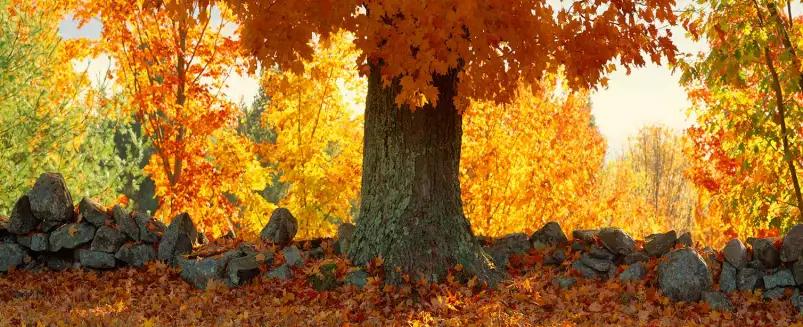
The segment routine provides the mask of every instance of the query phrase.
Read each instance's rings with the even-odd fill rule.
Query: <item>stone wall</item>
[[[122,207],[104,208],[86,197],[75,205],[61,175],[47,172],[41,175],[31,190],[17,201],[7,221],[0,221],[0,273],[16,269],[44,270],[85,269],[107,270],[127,266],[139,267],[156,260],[179,268],[182,278],[196,287],[204,288],[213,280],[233,288],[261,275],[269,278],[292,279],[295,268],[303,267],[305,261],[324,258],[327,241],[293,242],[298,227],[296,220],[286,208],[276,209],[260,234],[262,242],[259,246],[245,242],[232,242],[229,247],[206,243],[187,214],[180,214],[167,226],[145,214],[128,212]],[[669,298],[676,301],[707,301],[712,308],[733,310],[727,294],[737,291],[761,290],[765,299],[788,299],[797,307],[803,303],[799,290],[803,280],[803,225],[794,226],[785,236],[776,238],[749,238],[746,245],[739,239],[730,240],[720,251],[709,248],[694,248],[691,234],[677,235],[675,231],[651,235],[639,243],[620,228],[610,227],[594,230],[574,230],[570,241],[557,222],[550,222],[531,235],[520,233],[497,238],[477,237],[498,268],[503,270],[519,263],[514,258],[538,258],[533,269],[554,269],[560,276],[550,281],[555,287],[570,288],[581,278],[606,280],[617,279],[623,282],[642,283],[656,286]],[[364,285],[368,276],[362,270],[352,270],[341,283],[326,271],[337,268],[323,265],[318,273],[307,277],[315,289],[329,289],[344,284]],[[354,228],[350,223],[339,226],[333,250],[337,256],[347,252]],[[298,243],[309,243],[305,250],[298,249]],[[274,245],[269,251],[264,245]]]

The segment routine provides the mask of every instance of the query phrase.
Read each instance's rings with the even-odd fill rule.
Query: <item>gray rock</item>
[[[487,246],[482,248],[492,259],[495,266],[503,270],[505,269],[509,260],[509,255],[505,250],[497,248],[491,246]]]
[[[69,191],[61,174],[55,173],[44,173],[41,174],[28,194],[32,213],[36,217],[40,220],[48,221],[67,222],[72,222],[74,217],[74,204]]]
[[[197,231],[187,212],[177,215],[166,229],[158,246],[158,260],[166,262],[172,266],[176,264],[174,258],[178,255],[191,253],[194,239],[197,239]]]
[[[533,249],[540,252],[540,251],[545,249],[548,248],[548,245],[542,242],[538,241],[534,241],[530,243]]]
[[[589,255],[594,258],[606,260],[614,260],[617,256],[613,253],[604,248],[596,246],[592,246]]]
[[[268,278],[276,279],[277,278],[280,280],[289,280],[293,278],[293,273],[288,264],[284,263],[278,267],[268,272],[267,275]]]
[[[737,276],[737,286],[740,291],[751,291],[759,287],[762,279],[763,275],[762,271],[754,269],[749,267],[746,267],[738,271]]]
[[[561,263],[567,259],[566,254],[564,250],[560,249],[555,249],[557,250],[553,251],[552,256],[558,263]]]
[[[567,289],[573,286],[577,282],[577,278],[573,277],[553,277],[551,281],[552,285],[556,286],[562,289]]]
[[[712,291],[707,291],[702,293],[702,301],[706,302],[713,309],[718,310],[722,310],[730,312],[733,311],[733,304],[726,295],[720,292]]]
[[[246,254],[249,254],[258,252],[256,246],[253,244],[249,242],[241,242],[237,244],[238,251],[239,250]]]
[[[261,252],[248,254],[242,257],[235,258],[230,261],[227,267],[227,275],[230,283],[237,286],[245,284],[246,282],[259,275],[260,271],[260,266],[264,264],[268,266],[273,264],[273,252]]]
[[[495,240],[491,246],[497,248],[504,249],[508,254],[521,253],[526,253],[531,248],[531,244],[529,238],[526,234],[522,233],[517,233],[513,234],[509,234]]]
[[[600,273],[594,269],[590,267],[587,266],[580,261],[578,260],[579,261],[574,261],[570,267],[574,269],[581,274],[584,278],[588,279],[592,278],[599,277]]]
[[[735,238],[728,241],[722,252],[725,259],[728,262],[738,269],[741,269],[747,265],[748,261],[746,248],[742,242],[742,241],[737,238]]]
[[[566,236],[557,222],[549,222],[540,229],[533,233],[530,237],[531,242],[540,242],[547,245],[561,245],[568,244],[568,240]]]
[[[619,228],[610,227],[608,228],[604,228],[600,230],[598,236],[604,246],[609,250],[614,253],[622,255],[627,255],[633,252],[633,248],[635,247],[635,242],[631,236]]]
[[[677,237],[676,232],[673,230],[666,233],[660,234],[656,234],[652,235],[652,237],[645,240],[644,249],[647,254],[651,256],[659,257],[668,252],[674,247],[677,241]]]
[[[803,260],[798,260],[792,265],[792,269],[793,275],[797,285],[803,285]]]
[[[181,270],[180,275],[185,281],[199,289],[206,289],[209,281],[214,280],[227,283],[226,270],[227,264],[233,259],[242,255],[242,252],[236,250],[227,252],[222,255],[205,258],[186,258],[183,256],[177,256],[177,263]]]
[[[85,220],[97,227],[105,226],[107,221],[112,221],[112,217],[102,210],[99,204],[93,200],[87,197],[84,197],[79,204],[79,211],[84,220]]]
[[[79,260],[82,266],[91,268],[102,269],[109,269],[115,267],[115,258],[113,254],[105,252],[86,250],[80,250],[79,253]]]
[[[747,267],[751,268],[756,270],[763,271],[767,269],[759,260],[753,260],[749,262],[748,261]]]
[[[737,270],[734,266],[729,263],[725,262],[722,266],[719,279],[720,290],[724,292],[729,293],[737,290]]]
[[[139,267],[143,266],[148,262],[153,261],[157,259],[157,255],[152,245],[148,244],[128,244],[121,246],[114,256],[117,259],[122,261],[131,266]]]
[[[103,226],[98,228],[92,241],[90,249],[93,251],[98,251],[110,253],[116,253],[118,249],[122,246],[126,238],[121,232],[114,228],[109,226]]]
[[[137,224],[132,216],[126,209],[119,205],[115,205],[113,208],[113,214],[115,223],[123,234],[127,236],[130,240],[138,241],[140,240],[139,233],[139,228]]]
[[[57,221],[53,221],[45,220],[40,224],[40,228],[42,232],[51,232],[56,229],[65,225],[63,222]]]
[[[775,288],[769,289],[764,292],[763,291],[762,298],[765,300],[774,300],[781,299],[786,296],[785,295],[785,288],[779,287],[780,288]]]
[[[261,239],[265,242],[279,245],[281,247],[288,245],[293,239],[297,233],[298,227],[296,218],[292,215],[288,209],[284,208],[277,208],[272,214],[267,224],[260,233]]]
[[[612,266],[616,266],[612,261],[608,260],[599,259],[593,258],[586,253],[581,256],[580,261],[585,265],[599,272],[606,272],[610,270]]]
[[[803,254],[803,224],[798,224],[793,226],[784,237],[780,252],[780,260],[783,262],[793,262],[798,260]]]
[[[687,247],[692,247],[693,243],[692,238],[690,232],[686,232],[679,236],[677,240],[677,244],[681,244]]]
[[[15,204],[11,211],[11,215],[9,218],[7,228],[8,232],[19,235],[23,235],[35,230],[36,226],[42,221],[35,217],[32,213],[28,195],[23,195]]]
[[[368,273],[360,269],[356,270],[350,271],[346,276],[344,283],[346,285],[353,285],[359,288],[359,289],[363,289],[368,282],[367,278],[369,277]]]
[[[573,239],[578,240],[580,240],[588,244],[593,242],[595,236],[597,236],[599,232],[599,230],[573,230],[572,235]]]
[[[318,273],[308,275],[307,280],[310,284],[314,290],[318,291],[331,290],[338,286],[336,275],[337,265],[333,263],[329,263],[331,264],[326,264],[320,267]]]
[[[649,257],[646,253],[642,252],[634,252],[622,258],[622,262],[627,265],[631,265],[636,263],[639,262],[647,262],[649,261]]]
[[[161,221],[153,219],[142,213],[137,213],[134,215],[134,219],[138,227],[139,233],[139,237],[141,241],[149,243],[155,243],[159,242],[160,236],[166,231],[166,227]]]
[[[80,245],[89,243],[93,240],[96,230],[93,225],[86,223],[71,223],[60,227],[51,233],[49,237],[50,251],[55,252],[64,248],[73,249]]]
[[[303,257],[301,251],[294,245],[284,249],[282,252],[286,263],[291,266],[303,267]]]
[[[17,236],[17,243],[22,246],[27,248],[35,252],[44,252],[49,250],[49,245],[48,241],[49,235],[46,233],[34,233],[30,235],[21,235]]]
[[[0,243],[0,272],[7,272],[13,268],[11,267],[20,267],[24,264],[25,253],[24,249],[17,244],[4,243]]]
[[[324,258],[325,256],[325,251],[322,247],[317,247],[304,253],[304,257],[305,257],[311,260],[319,260]]]
[[[798,312],[803,311],[803,295],[798,288],[795,288],[791,297],[790,300],[792,304],[798,311]]]
[[[49,268],[54,271],[63,271],[73,266],[73,260],[64,256],[58,255],[48,255],[44,258],[45,264]]]
[[[780,251],[776,248],[774,244],[774,240],[770,238],[761,238],[759,239],[754,239],[752,243],[753,250],[753,254],[754,258],[760,261],[766,268],[773,269],[779,267],[781,263],[780,258]]]
[[[356,226],[350,223],[343,223],[338,226],[337,235],[337,240],[336,245],[337,253],[342,254],[347,254],[350,248],[351,243],[353,239],[353,235],[356,229]]]
[[[658,264],[658,278],[659,286],[664,295],[675,301],[682,301],[691,302],[699,300],[702,292],[710,290],[713,284],[710,270],[700,255],[690,248],[685,248],[672,251],[664,255],[665,260]]]
[[[619,275],[619,279],[623,281],[634,281],[638,282],[639,281],[646,276],[647,271],[642,262],[637,262],[636,264],[630,265]]]
[[[787,269],[782,269],[770,275],[763,276],[764,287],[767,289],[771,289],[779,287],[788,287],[795,286],[796,284],[791,270]]]

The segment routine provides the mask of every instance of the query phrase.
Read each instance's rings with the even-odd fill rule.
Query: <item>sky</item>
[[[630,76],[626,74],[624,69],[619,69],[611,75],[607,88],[601,88],[591,96],[592,113],[601,132],[608,141],[608,151],[606,158],[610,159],[621,153],[626,146],[628,137],[635,134],[640,127],[647,124],[662,124],[679,132],[691,125],[693,121],[686,113],[689,103],[683,87],[678,84],[680,72],[673,73],[666,65],[660,66],[649,64],[644,67],[632,69]],[[235,102],[244,101],[249,104],[259,90],[256,78],[245,76],[233,75],[227,81],[228,86],[222,92]],[[81,29],[68,17],[60,23],[60,35],[65,39],[81,37],[96,39],[100,37],[101,25],[98,21],[92,21]],[[96,80],[103,76],[110,63],[106,56],[76,63],[76,69],[81,70],[87,69],[91,77]],[[705,49],[705,45],[696,43],[686,37],[681,27],[673,27],[673,40],[680,52],[695,53]]]

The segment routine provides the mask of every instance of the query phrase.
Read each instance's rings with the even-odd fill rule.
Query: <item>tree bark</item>
[[[397,78],[387,88],[383,86],[378,66],[372,65],[369,78],[365,117],[365,123],[361,207],[349,256],[356,265],[364,265],[378,257],[383,257],[386,281],[392,284],[401,283],[403,273],[414,279],[423,278],[429,281],[442,281],[450,269],[461,263],[463,276],[474,275],[492,287],[502,278],[501,269],[497,269],[474,236],[462,208],[459,174],[462,128],[462,116],[455,107],[453,99],[457,86],[457,71],[432,77],[440,93],[437,107],[429,105],[414,110],[396,105],[395,98],[400,89]]]

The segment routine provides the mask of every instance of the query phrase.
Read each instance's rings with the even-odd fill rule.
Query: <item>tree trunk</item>
[[[433,83],[441,91],[437,107],[427,105],[414,111],[405,106],[396,106],[395,99],[400,87],[396,78],[388,88],[383,87],[378,67],[372,65],[366,102],[361,207],[349,256],[356,265],[364,265],[379,256],[383,257],[387,283],[395,284],[401,281],[401,272],[414,279],[423,278],[429,281],[442,281],[450,269],[461,263],[465,274],[472,275],[494,287],[502,275],[475,239],[462,208],[460,184],[458,179],[462,131],[462,116],[455,107],[453,99],[457,85],[457,71],[444,76],[434,76]]]

